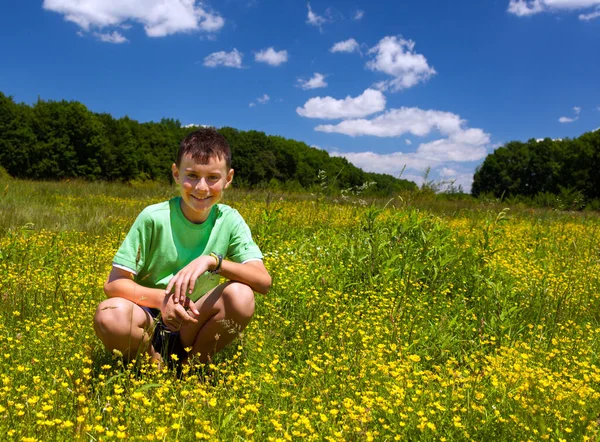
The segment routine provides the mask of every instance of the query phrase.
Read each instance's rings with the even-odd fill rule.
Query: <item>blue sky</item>
[[[0,10],[0,90],[20,102],[33,103],[37,100],[79,100],[92,111],[156,122],[164,117],[179,119],[184,124],[201,124],[257,130],[298,140],[345,157],[362,169],[398,175],[406,164],[402,177],[420,182],[426,168],[431,167],[430,179],[453,180],[469,191],[475,167],[498,146],[512,140],[575,137],[600,126],[600,0],[476,0],[447,2],[427,0],[312,0],[227,0],[201,3],[193,0],[29,0],[4,3]]]

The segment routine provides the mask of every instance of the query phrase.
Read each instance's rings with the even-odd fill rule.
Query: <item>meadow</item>
[[[136,215],[144,206],[174,196],[175,188],[156,184],[133,185],[77,182],[47,183],[0,179],[0,440],[177,440],[274,441],[297,440],[356,441],[429,440],[452,441],[598,440],[600,420],[600,219],[593,213],[568,213],[503,207],[497,204],[443,205],[407,194],[388,201],[363,201],[358,197],[293,196],[231,190],[224,201],[240,211],[250,226],[274,281],[270,294],[257,296],[256,315],[248,328],[207,366],[196,364],[182,371],[159,369],[144,360],[129,364],[103,349],[92,328],[92,314],[104,295],[102,288],[115,252]]]

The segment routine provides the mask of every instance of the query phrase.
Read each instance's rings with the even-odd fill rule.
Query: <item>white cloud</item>
[[[439,175],[446,178],[449,177],[451,178],[456,176],[458,173],[456,170],[445,167],[444,167],[440,170]]]
[[[344,41],[336,42],[329,51],[333,53],[338,52],[344,52],[351,53],[359,50],[359,44],[354,38],[349,39]]]
[[[298,81],[298,86],[305,90],[307,90],[319,88],[323,88],[329,86],[325,80],[325,76],[319,73],[315,73],[312,78],[306,81],[298,78],[297,83]]]
[[[239,52],[235,47],[230,53],[223,51],[213,53],[209,55],[204,58],[204,66],[211,67],[223,66],[227,67],[240,68],[242,67],[242,61],[243,53]]]
[[[43,8],[64,15],[65,19],[75,23],[87,32],[91,29],[102,29],[108,27],[126,26],[133,22],[143,25],[147,35],[151,37],[160,37],[182,32],[202,31],[207,32],[216,32],[224,26],[225,21],[218,13],[209,11],[193,0],[44,0]]]
[[[412,141],[409,139],[405,139],[405,144],[408,145],[412,145]]]
[[[308,10],[308,14],[306,23],[317,27],[321,29],[322,25],[328,22],[329,21],[326,17],[320,16],[313,12],[309,2],[307,4]]]
[[[414,53],[415,43],[411,40],[407,40],[393,36],[389,36],[383,38],[377,45],[369,50],[368,54],[375,54],[373,59],[367,63],[367,68],[391,75],[394,79],[378,82],[377,87],[383,90],[388,90],[397,91],[408,88],[425,81],[437,73],[435,69],[428,65],[427,59],[421,54]]]
[[[424,182],[425,173],[429,169],[428,181],[432,180],[436,183],[442,182],[447,184],[452,183],[456,187],[461,186],[466,193],[470,192],[473,180],[474,166],[461,163],[446,162],[424,158],[417,152],[411,153],[395,152],[387,154],[380,154],[369,151],[367,152],[330,152],[330,156],[342,156],[356,166],[366,171],[387,174],[414,182],[420,185]]]
[[[216,32],[220,30],[224,25],[225,21],[221,16],[210,13],[202,9],[197,11],[197,16],[200,20],[199,26],[200,30],[207,32]]]
[[[443,177],[444,181],[446,185],[442,187],[442,191],[448,190],[450,183],[454,188],[458,188],[460,186],[465,193],[470,193],[471,191],[473,180],[474,171],[466,173],[455,172],[456,174]]]
[[[527,16],[550,11],[554,12],[580,10],[596,7],[600,7],[600,0],[510,0],[507,11],[520,17]],[[595,12],[579,15],[579,20],[590,20],[600,16],[600,9],[597,8]]]
[[[214,127],[214,126],[203,124],[197,124],[192,123],[188,124],[181,127],[187,128],[200,127],[206,128],[210,127]]]
[[[440,134],[441,138],[419,144],[415,152],[395,152],[388,154],[381,154],[373,152],[363,152],[337,153],[365,170],[389,174],[397,176],[404,168],[422,173],[429,167],[443,180],[456,180],[454,186],[462,185],[466,192],[470,189],[473,171],[463,164],[477,162],[485,158],[489,149],[494,147],[490,145],[490,135],[480,129],[467,127],[466,122],[456,114],[434,110],[422,110],[418,108],[401,108],[388,110],[383,114],[370,120],[362,119],[347,120],[335,125],[321,125],[314,128],[320,131],[341,133],[353,136],[368,135],[383,137],[397,137],[408,133],[418,137],[428,136],[436,132]],[[411,145],[410,140],[405,139],[406,145]],[[403,178],[414,180],[415,174],[412,179],[407,176]]]
[[[379,91],[371,89],[367,89],[360,95],[355,98],[348,96],[344,99],[335,99],[331,97],[315,97],[308,100],[301,109],[299,106],[296,110],[299,115],[309,118],[334,119],[345,118],[358,118],[382,111],[385,107],[386,101],[384,95]]]
[[[559,120],[560,123],[570,123],[575,121],[579,118],[577,117],[572,118],[566,117],[560,117]]]
[[[580,14],[578,17],[579,19],[583,21],[587,21],[600,17],[600,8],[597,8],[595,12],[593,12],[585,14]]]
[[[337,152],[331,152],[331,156],[343,156],[356,166],[366,171],[389,174],[397,177],[401,170],[406,166],[407,169],[423,171],[434,164],[437,165],[437,162],[433,162],[419,157],[414,153],[395,152],[388,154],[381,154],[370,151],[364,152],[349,152],[345,153]]]
[[[424,182],[424,178],[423,174],[419,175],[408,173],[404,173],[405,171],[400,175],[399,173],[397,176],[399,178],[414,182],[415,183],[419,186]]]
[[[257,98],[257,102],[261,104],[266,104],[270,99],[269,95],[265,94],[261,97]]]
[[[322,125],[315,127],[317,131],[332,133],[340,133],[352,136],[368,135],[382,137],[396,137],[408,133],[417,136],[425,136],[435,129],[444,134],[451,134],[459,131],[464,122],[458,115],[448,112],[403,107],[399,109],[391,109],[371,120],[362,119],[346,120],[334,125]]]
[[[525,0],[510,0],[508,11],[509,12],[518,16],[525,16],[535,14],[543,11],[544,9],[542,4],[540,0],[535,0],[529,3]]]
[[[574,117],[564,117],[564,116],[559,118],[559,122],[562,123],[570,123],[575,121],[578,120],[580,112],[581,112],[581,108],[577,106],[573,107],[573,108],[575,115]]]
[[[329,155],[343,157],[356,166],[368,172],[383,173],[411,181],[421,185],[424,181],[425,172],[429,169],[428,181],[432,180],[436,183],[452,184],[456,187],[461,186],[466,193],[470,192],[473,180],[474,166],[457,163],[448,163],[423,159],[418,153],[411,153],[395,152],[388,154],[379,154],[372,152],[352,152],[344,153],[337,151]]]
[[[249,103],[249,107],[255,107],[257,103],[260,104],[265,104],[270,101],[271,97],[267,94],[263,94],[262,96],[257,98],[255,102],[251,102]]]
[[[268,48],[263,50],[255,53],[255,60],[259,62],[264,62],[272,66],[277,66],[288,61],[288,52],[285,50],[275,51],[273,47]]]
[[[451,161],[464,162],[477,161],[483,159],[487,154],[486,145],[490,142],[489,135],[478,129],[468,129],[467,131],[454,134],[447,138],[437,140],[427,143],[423,143],[418,147],[417,152],[423,159],[438,161]],[[478,139],[473,142],[463,139],[461,135],[470,131],[475,131],[479,133]]]
[[[129,40],[123,36],[123,35],[116,31],[111,32],[113,33],[94,33],[95,36],[101,41],[105,42],[118,44],[128,42]]]
[[[364,11],[360,10],[357,10],[354,16],[354,20],[360,20],[362,19],[364,15]]]

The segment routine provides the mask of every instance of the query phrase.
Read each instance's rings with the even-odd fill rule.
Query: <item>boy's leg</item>
[[[186,325],[181,328],[180,335],[181,341],[184,347],[192,347],[189,356],[198,354],[200,362],[206,362],[210,356],[219,351],[236,338],[241,331],[248,325],[254,313],[254,293],[250,287],[241,283],[231,281],[220,285],[205,295],[195,303],[200,315],[198,323]]]
[[[94,329],[98,337],[109,351],[118,350],[129,360],[134,359],[140,351],[147,352],[153,360],[159,358],[151,344],[151,335],[147,332],[152,329],[153,321],[149,313],[134,303],[122,298],[115,297],[106,300],[98,305],[94,318]]]

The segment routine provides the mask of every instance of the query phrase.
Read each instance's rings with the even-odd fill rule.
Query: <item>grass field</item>
[[[186,369],[179,378],[174,370],[158,370],[146,362],[127,364],[105,351],[93,332],[91,321],[96,304],[104,298],[102,286],[115,252],[138,212],[146,205],[174,196],[174,188],[155,185],[128,186],[115,184],[45,183],[0,180],[0,439],[15,440],[326,440],[330,441],[397,440],[598,440],[600,420],[600,221],[596,215],[507,209],[494,205],[440,207],[404,197],[374,205],[319,196],[282,197],[266,193],[229,192],[226,202],[242,212],[266,256],[265,263],[275,280],[270,294],[257,297],[256,317],[240,338],[206,366]]]

